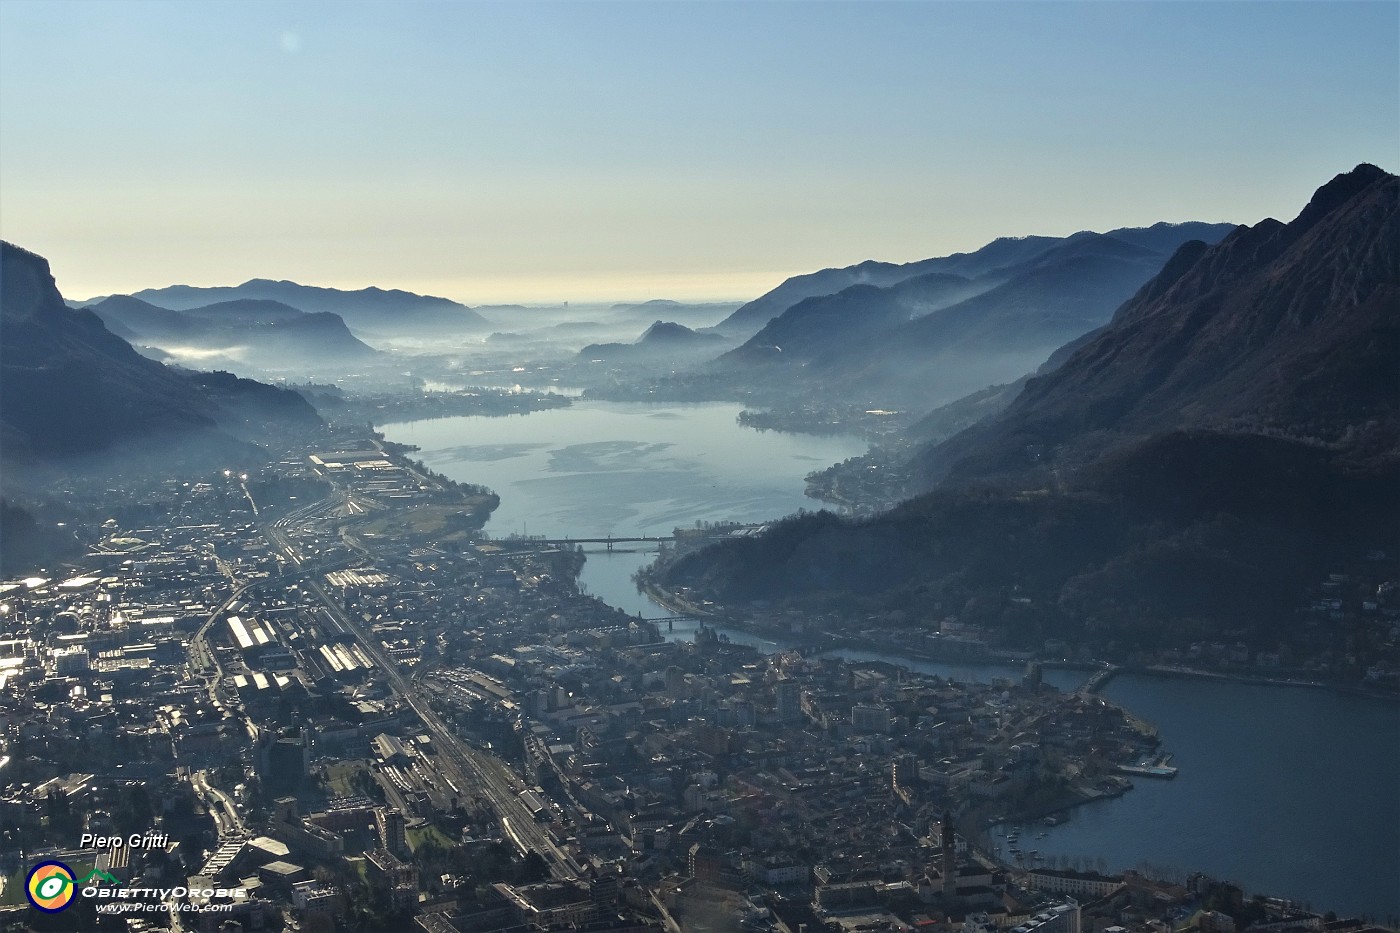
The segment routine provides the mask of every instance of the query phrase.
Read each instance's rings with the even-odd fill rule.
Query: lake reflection
[[[676,527],[703,521],[759,522],[822,505],[803,496],[805,474],[866,451],[866,442],[854,437],[796,435],[757,431],[739,426],[735,419],[742,407],[734,403],[665,404],[619,403],[584,400],[567,408],[501,417],[467,416],[384,425],[389,440],[420,446],[416,458],[454,480],[485,485],[500,493],[502,502],[485,529],[494,536],[522,533],[560,537],[667,535]]]

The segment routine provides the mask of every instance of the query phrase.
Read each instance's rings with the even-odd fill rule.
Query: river
[[[1138,780],[1135,790],[1114,801],[1079,807],[1067,823],[1022,841],[1043,854],[1104,860],[1116,870],[1148,863],[1181,872],[1197,870],[1239,883],[1248,890],[1287,896],[1327,909],[1383,918],[1400,915],[1400,705],[1318,690],[1122,675],[1104,691],[1107,697],[1156,725],[1181,772],[1175,781]],[[384,425],[388,440],[418,445],[427,466],[454,479],[489,486],[502,497],[486,531],[568,537],[664,535],[698,521],[760,522],[819,504],[802,496],[806,473],[865,451],[860,439],[751,431],[736,424],[737,403],[647,404],[581,400],[567,408],[501,417],[472,416]],[[579,581],[588,591],[627,611],[653,617],[670,614],[635,591],[630,575],[654,553],[644,546],[635,550],[591,550]],[[1020,672],[998,666],[944,664],[848,650],[846,656],[895,661],[926,672],[979,681]],[[737,630],[727,635],[768,652],[788,646]],[[1080,672],[1046,670],[1046,681],[1066,689],[1080,682]],[[693,638],[694,625],[683,623],[666,632],[670,638]]]

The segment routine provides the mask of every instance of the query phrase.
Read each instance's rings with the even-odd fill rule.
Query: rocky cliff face
[[[1364,164],[1326,184],[1291,224],[1271,219],[1240,228],[1215,247],[1189,243],[1110,322],[1052,372],[1031,381],[1003,415],[929,450],[924,461],[927,482],[1016,472],[1026,468],[1029,449],[1041,464],[1073,468],[1118,445],[1164,431],[1190,429],[1271,433],[1353,447],[1395,450],[1400,402],[1400,178]]]
[[[6,242],[0,245],[0,383],[0,422],[3,426],[6,458],[29,455],[42,457],[102,449],[123,438],[214,427],[214,407],[193,396],[181,375],[139,355],[126,341],[110,333],[94,313],[65,306],[45,259]]]
[[[9,243],[0,243],[0,428],[5,462],[39,462],[110,449],[134,441],[160,442],[206,435],[217,442],[228,443],[223,431],[250,438],[265,424],[290,423],[308,427],[322,423],[308,403],[296,393],[230,377],[203,381],[139,355],[129,343],[111,332],[93,312],[66,306],[44,258]]]

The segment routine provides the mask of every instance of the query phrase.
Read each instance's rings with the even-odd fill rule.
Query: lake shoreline
[[[1105,686],[1108,701],[1154,724],[1182,770],[1178,781],[1133,780],[1135,790],[1093,807],[1057,800],[1076,813],[1035,846],[1048,856],[1101,856],[1120,869],[1146,860],[1195,868],[1260,889],[1382,915],[1392,910],[1392,894],[1365,880],[1393,863],[1393,800],[1378,791],[1391,786],[1396,772],[1393,749],[1367,756],[1359,774],[1336,776],[1325,766],[1353,749],[1373,744],[1396,729],[1394,697],[1335,685],[1188,669],[1122,670]],[[383,426],[390,439],[419,447],[415,455],[436,471],[497,490],[503,501],[487,527],[498,534],[547,532],[552,537],[669,535],[674,527],[722,519],[748,524],[813,506],[802,479],[815,465],[839,462],[857,446],[852,440],[808,439],[744,428],[733,421],[739,406],[582,402],[516,419],[472,417]],[[651,559],[643,554],[591,555],[580,580],[592,594],[632,615],[689,617],[658,629],[667,640],[691,640],[698,622],[765,653],[791,649],[906,667],[955,681],[1018,680],[1025,661],[1000,654],[976,658],[916,658],[897,643],[888,647],[824,632],[734,624],[693,595],[637,587],[632,574]],[[1298,866],[1291,855],[1313,839],[1343,827],[1352,844],[1323,868]],[[1045,682],[1069,693],[1084,686],[1092,666],[1062,672],[1060,662],[1043,663]],[[1287,786],[1274,778],[1281,765],[1305,777]],[[1309,686],[1311,690],[1254,690],[1258,686]]]
[[[1167,679],[1196,679],[1258,686],[1307,688],[1334,692],[1366,699],[1400,704],[1400,694],[1368,689],[1361,686],[1211,671],[1193,668],[1158,665],[1118,665],[1113,675],[1136,674]],[[638,583],[638,590],[660,606],[679,614],[714,620],[714,613],[686,600],[652,582]],[[1016,660],[993,658],[959,658],[937,657],[913,651],[902,651],[911,659],[944,663],[959,662],[1011,668],[1035,659]],[[779,634],[790,640],[799,641],[792,633],[772,630],[726,616],[722,624],[759,636]],[[1092,671],[1104,669],[1101,662],[1086,662],[1040,661],[1046,667]],[[852,639],[823,631],[815,637],[829,641],[828,650],[856,646]],[[815,641],[812,647],[822,647],[821,641]],[[809,636],[800,641],[811,640]]]

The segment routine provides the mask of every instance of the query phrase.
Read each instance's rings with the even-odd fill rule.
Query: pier
[[[1120,773],[1137,776],[1165,779],[1174,779],[1178,773],[1178,768],[1169,764],[1172,756],[1164,753],[1153,760],[1144,759],[1135,764],[1127,765],[1117,765],[1116,770]]]

